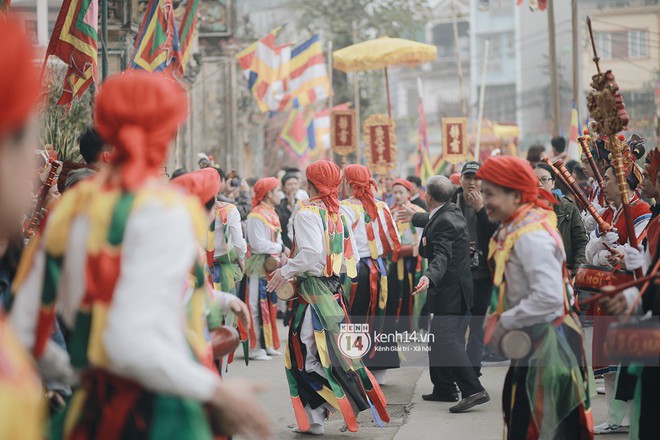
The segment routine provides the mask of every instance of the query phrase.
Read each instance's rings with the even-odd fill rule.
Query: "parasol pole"
[[[329,59],[328,68],[329,87],[328,106],[330,117],[332,117],[331,111],[332,112],[334,96],[333,85],[333,43],[331,39],[328,43],[328,61]],[[334,150],[330,147],[330,158],[333,163],[335,162],[335,155]]]
[[[386,66],[384,69],[385,79],[386,84],[387,100],[388,114],[390,121],[392,120],[391,107],[390,93],[389,84],[388,70]]]
[[[356,117],[356,126],[355,128],[360,134],[361,130],[360,103],[359,75],[356,70],[353,74],[353,88]],[[361,136],[357,136],[356,155],[356,160],[358,164],[362,164],[362,145],[360,140]],[[353,21],[352,26],[353,35],[352,36],[353,40],[353,44],[357,44],[357,25],[356,21]]]
[[[482,124],[484,103],[485,97],[485,87],[487,68],[488,57],[489,47],[489,40],[487,39],[484,46],[484,56],[482,70],[481,88],[480,92],[479,105],[477,127],[477,134],[474,155],[474,160],[479,160],[480,141]]]

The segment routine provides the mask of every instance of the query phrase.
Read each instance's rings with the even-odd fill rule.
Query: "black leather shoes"
[[[478,405],[484,404],[490,400],[488,393],[484,389],[484,391],[477,393],[462,399],[458,404],[448,409],[452,413],[458,413],[466,411]]]
[[[427,401],[450,402],[456,402],[460,399],[458,399],[458,394],[448,395],[439,395],[432,393],[430,394],[426,394],[422,396],[423,400]]]

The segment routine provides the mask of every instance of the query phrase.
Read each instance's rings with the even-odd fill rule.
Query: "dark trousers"
[[[490,302],[493,284],[489,278],[481,279],[473,280],[474,291],[473,296],[473,305],[470,311],[469,322],[469,334],[466,352],[471,364],[479,376],[480,375],[481,365],[484,348],[483,339],[484,341],[483,321]]]
[[[429,342],[430,377],[434,387],[433,393],[437,395],[450,396],[456,394],[456,384],[461,392],[463,398],[484,390],[475,371],[472,367],[465,350],[465,337],[467,326],[466,315],[435,315],[431,322],[431,336]]]

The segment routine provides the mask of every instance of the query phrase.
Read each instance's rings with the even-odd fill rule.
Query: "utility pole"
[[[467,113],[466,109],[464,92],[463,81],[463,75],[460,50],[459,51],[458,35],[457,18],[455,8],[455,0],[451,0],[452,17],[453,27],[454,43],[454,47],[456,58],[460,92],[461,104],[462,116],[467,118]]]
[[[573,72],[573,101],[575,106],[578,107],[579,91],[579,57],[578,20],[578,0],[571,0],[572,16],[572,46]]]
[[[548,6],[547,10],[548,20],[549,53],[551,82],[552,114],[552,136],[558,136],[560,132],[559,115],[559,94],[557,72],[556,45],[554,9],[554,0],[548,0]]]

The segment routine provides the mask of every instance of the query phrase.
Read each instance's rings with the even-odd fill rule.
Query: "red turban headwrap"
[[[40,90],[38,72],[33,62],[36,57],[33,49],[26,36],[20,23],[0,17],[0,57],[3,61],[0,70],[0,95],[2,99],[2,105],[0,105],[0,139],[22,126],[36,107]]]
[[[413,189],[412,184],[408,180],[400,178],[395,180],[394,179],[393,186],[398,185],[404,186],[412,195]]]
[[[214,169],[209,167],[193,172],[186,173],[175,178],[170,182],[173,184],[184,188],[189,194],[197,196],[202,204],[204,205],[214,198],[220,189],[220,174]]]
[[[521,192],[521,201],[523,204],[532,203],[541,208],[552,210],[551,204],[556,204],[557,201],[553,195],[547,191],[539,187],[539,181],[528,161],[512,156],[492,156],[486,159],[485,163],[481,166],[476,175],[478,179],[486,180],[496,185],[515,190]]]
[[[340,168],[334,163],[324,160],[319,160],[308,166],[306,170],[306,179],[315,186],[318,192],[318,196],[325,204],[329,212],[335,214],[339,212],[339,206],[338,189],[342,179]]]
[[[450,182],[455,185],[460,185],[460,180],[461,174],[459,173],[454,173],[450,175]]]
[[[254,186],[255,196],[252,201],[252,208],[256,207],[265,197],[267,193],[275,189],[280,186],[280,182],[277,178],[273,177],[267,177],[258,180]]]
[[[146,178],[156,175],[166,159],[170,146],[178,127],[187,116],[187,100],[185,92],[180,85],[163,74],[133,71],[109,77],[102,85],[95,100],[95,127],[101,137],[115,148],[111,161],[113,165],[121,167],[122,187],[130,190],[139,187]]]
[[[353,195],[361,201],[366,211],[373,221],[374,220],[378,219],[378,211],[372,188],[378,189],[377,185],[371,174],[370,170],[365,166],[357,164],[353,164],[345,167],[344,173],[347,180],[353,189]]]

